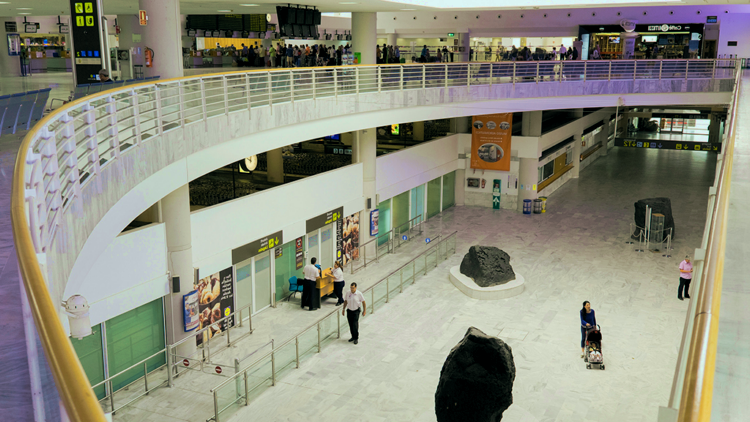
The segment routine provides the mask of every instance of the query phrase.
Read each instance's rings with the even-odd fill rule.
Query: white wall
[[[200,273],[208,273],[231,266],[231,250],[283,229],[284,243],[306,234],[305,221],[344,205],[344,215],[350,215],[364,208],[362,163],[348,166],[214,206],[196,211],[191,214],[193,263],[194,267],[200,268]]]
[[[720,21],[720,25],[718,46],[718,53],[722,58],[725,53],[729,58],[729,55],[737,55],[741,58],[750,58],[750,28],[748,25],[750,22],[750,13],[744,13],[740,14],[731,14],[719,15]],[[737,41],[737,47],[731,47],[727,46],[728,41]]]
[[[70,279],[65,289],[64,299],[78,293],[89,301],[91,322],[93,326],[165,295],[169,293],[165,223],[159,223],[126,232],[115,238],[105,249],[84,279]]]
[[[380,201],[383,201],[460,168],[458,159],[459,145],[459,136],[468,136],[464,134],[456,134],[428,142],[409,148],[378,157],[376,161],[376,193],[380,195]]]

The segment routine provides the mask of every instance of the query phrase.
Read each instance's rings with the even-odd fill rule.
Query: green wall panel
[[[92,335],[87,336],[79,340],[71,337],[70,340],[87,376],[89,381],[92,386],[104,380],[105,379],[101,328],[101,324],[92,327]],[[98,399],[104,398],[106,394],[104,385],[94,388],[94,391]]]
[[[276,300],[279,301],[285,298],[289,295],[289,278],[295,276],[299,279],[304,278],[302,269],[296,271],[296,247],[295,240],[282,245],[282,257],[275,259],[275,264]],[[303,250],[306,242],[303,239]],[[300,297],[301,294],[296,296]]]
[[[428,191],[427,196],[427,218],[430,218],[440,213],[441,209],[441,201],[440,197],[441,191],[441,178],[439,177],[433,180],[432,180],[427,183],[427,187]]]
[[[455,205],[455,172],[456,171],[443,175],[443,198],[442,211]]]

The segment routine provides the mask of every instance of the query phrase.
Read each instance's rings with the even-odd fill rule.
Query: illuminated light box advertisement
[[[185,332],[193,331],[200,325],[199,314],[200,314],[199,307],[199,298],[198,291],[195,290],[183,296],[184,314],[184,328]]]
[[[215,323],[220,319],[230,315],[234,310],[234,293],[233,272],[231,267],[205,277],[199,279],[193,288],[197,291],[199,311],[199,319],[200,329],[211,327],[202,334],[196,337],[196,344],[199,345],[209,340],[215,335],[226,330],[233,325],[233,317],[221,323]]]
[[[379,222],[379,209],[375,209],[370,212],[370,236],[376,236],[379,234],[379,230],[378,226]]]
[[[357,260],[359,257],[359,213],[356,213],[344,218],[343,223],[342,246],[343,251],[342,262],[344,266],[352,260]]]
[[[470,167],[473,169],[478,169],[504,171],[510,171],[512,124],[513,113],[502,113],[479,116],[474,116],[472,120],[472,147]]]

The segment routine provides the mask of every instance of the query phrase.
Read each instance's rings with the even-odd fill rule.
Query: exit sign
[[[707,16],[706,24],[707,23],[717,23],[718,21],[717,16]]]
[[[455,35],[455,33],[448,33],[448,37],[454,37]]]

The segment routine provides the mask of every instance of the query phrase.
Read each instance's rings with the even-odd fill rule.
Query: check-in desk
[[[334,281],[331,268],[327,268],[322,270],[322,275],[316,279],[315,289],[311,296],[312,306],[313,310],[321,307],[321,298],[322,298],[333,293],[333,281]]]

